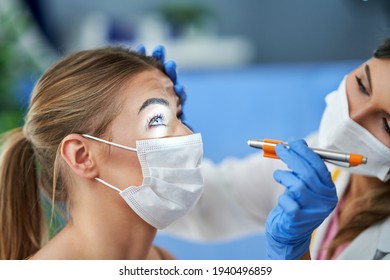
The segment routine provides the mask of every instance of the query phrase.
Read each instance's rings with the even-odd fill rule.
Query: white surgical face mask
[[[195,134],[187,136],[141,140],[136,142],[136,149],[121,145],[88,135],[84,134],[83,136],[89,138],[124,149],[137,152],[143,175],[143,182],[141,186],[130,186],[123,191],[99,178],[95,178],[101,183],[117,191],[131,208],[144,220],[155,228],[163,229],[186,214],[196,203],[202,194],[203,188],[203,179],[200,167],[203,155],[203,148],[201,134]]]
[[[369,176],[376,177],[383,181],[387,181],[390,177],[389,173],[390,167],[390,149],[381,142],[367,130],[350,118],[346,90],[346,78],[344,78],[337,90],[326,96],[326,101],[327,105],[322,118],[319,130],[319,147],[326,149],[334,149],[346,152],[361,154],[367,158],[367,164],[364,164],[350,168],[350,172]]]

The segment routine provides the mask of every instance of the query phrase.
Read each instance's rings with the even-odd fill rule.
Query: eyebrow
[[[143,110],[150,105],[157,104],[163,105],[169,107],[170,104],[169,103],[166,99],[160,98],[150,98],[143,102],[143,103],[140,108],[138,112],[138,114]]]
[[[371,93],[373,89],[371,80],[370,69],[367,63],[365,66],[365,70],[368,80],[371,91]]]

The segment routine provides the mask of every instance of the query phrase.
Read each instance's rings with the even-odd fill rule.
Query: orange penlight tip
[[[364,163],[364,157],[362,155],[358,154],[350,154],[349,160],[349,164],[352,166],[356,166],[361,164]]]

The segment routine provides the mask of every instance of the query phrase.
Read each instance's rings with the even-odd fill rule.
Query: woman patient
[[[166,252],[152,246],[157,229],[164,228],[188,212],[202,195],[203,181],[200,169],[202,157],[202,140],[200,134],[193,134],[181,121],[181,105],[169,77],[164,74],[162,65],[158,60],[118,47],[107,47],[95,50],[83,51],[69,55],[47,70],[35,86],[23,127],[13,130],[1,136],[0,182],[0,259],[150,259],[173,258]],[[43,205],[44,197],[53,203],[48,212],[52,212],[55,206],[65,209],[67,222],[61,231],[48,241],[48,230],[46,225]]]

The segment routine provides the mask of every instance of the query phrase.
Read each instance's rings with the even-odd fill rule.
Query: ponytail
[[[21,128],[17,128],[7,133],[2,135],[0,139],[0,241],[0,259],[25,259],[32,255],[40,248],[43,235],[43,218],[40,195],[38,187],[37,171],[35,167],[34,151],[31,144],[24,135]]]

